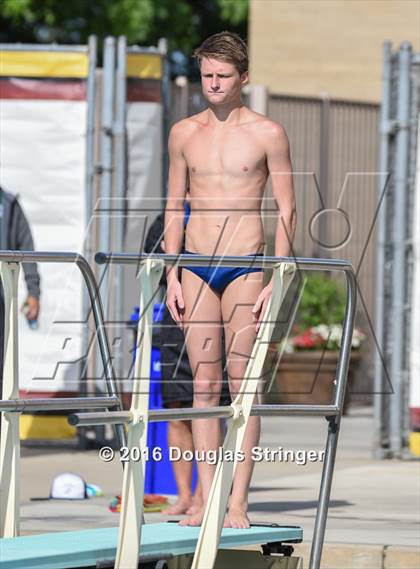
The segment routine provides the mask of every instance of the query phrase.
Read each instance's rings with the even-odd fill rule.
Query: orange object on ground
[[[154,494],[145,494],[143,503],[145,512],[157,512],[163,509],[168,505],[168,501],[166,497],[160,495]],[[109,510],[116,513],[120,513],[121,509],[121,496],[115,496],[112,500],[109,505]]]

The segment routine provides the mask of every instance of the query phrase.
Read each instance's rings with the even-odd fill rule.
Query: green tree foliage
[[[308,276],[301,300],[299,310],[298,323],[301,329],[305,329],[322,324],[332,325],[342,323],[345,315],[345,307],[346,293],[343,287],[335,280],[329,277],[320,274]]]
[[[160,37],[167,37],[170,50],[178,49],[188,54],[207,36],[225,29],[239,33],[242,37],[247,38],[247,28],[248,0],[69,0],[0,0],[0,38],[2,42],[64,43],[69,44],[86,43],[89,34],[95,34],[100,38],[110,35],[126,35],[129,44],[155,45]]]

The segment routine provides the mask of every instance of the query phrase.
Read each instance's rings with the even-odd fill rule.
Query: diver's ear
[[[241,75],[241,83],[243,87],[249,83],[249,73],[250,72],[246,71]]]

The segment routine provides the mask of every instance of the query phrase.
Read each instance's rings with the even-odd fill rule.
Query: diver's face
[[[246,72],[240,75],[236,67],[231,63],[221,61],[213,59],[204,58],[201,62],[201,73],[202,91],[205,98],[211,105],[220,105],[228,103],[235,100],[240,97],[241,89],[248,81],[248,73]]]

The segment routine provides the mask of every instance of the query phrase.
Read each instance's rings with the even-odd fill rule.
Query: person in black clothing
[[[183,332],[172,318],[166,305],[160,327],[160,350],[163,406],[167,408],[192,407],[193,403],[193,376],[184,344],[185,340]],[[193,496],[191,492],[192,470],[192,462],[183,460],[172,461],[178,492],[178,499],[175,504],[161,513],[169,515],[194,514],[202,505],[201,488],[199,482]],[[191,426],[191,421],[170,421],[168,427],[168,446],[190,451],[194,450]],[[164,226],[164,213],[162,212],[153,222],[147,234],[144,249],[146,253],[152,253],[163,254],[165,246],[162,240]],[[223,381],[220,405],[229,405],[231,401],[228,384],[228,377],[225,369],[225,361],[222,361],[223,371]],[[166,275],[164,270],[160,283],[166,290]],[[188,201],[186,207],[186,220],[188,217]]]
[[[5,191],[0,186],[0,249],[5,250],[9,250],[34,251],[34,244],[29,224],[18,201],[17,196]],[[26,299],[23,304],[21,310],[25,310],[25,315],[28,320],[36,320],[38,316],[40,307],[39,301],[40,293],[40,277],[38,272],[36,263],[23,263],[22,265],[28,293]],[[4,346],[4,332],[5,320],[4,293],[2,284],[0,278],[0,394],[2,394],[3,380]]]

